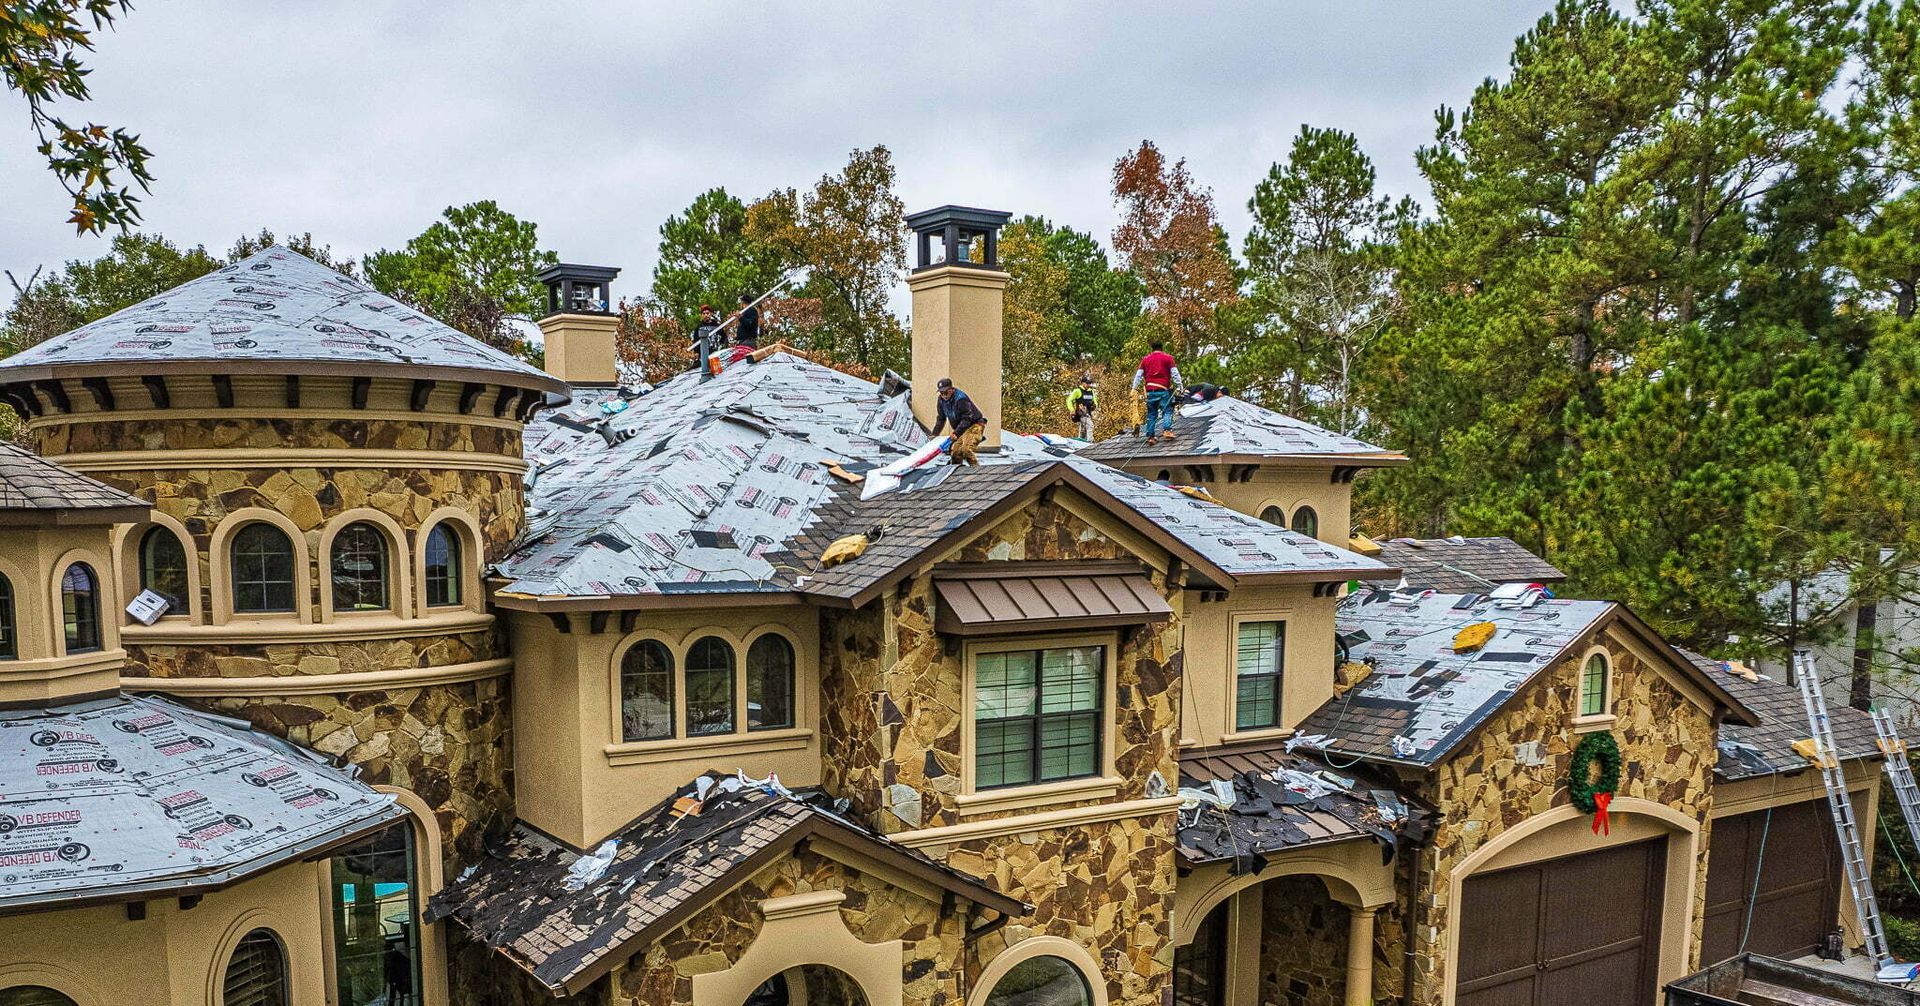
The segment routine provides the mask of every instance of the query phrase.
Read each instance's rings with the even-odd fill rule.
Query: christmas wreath
[[[1606,819],[1608,804],[1620,781],[1622,758],[1617,742],[1609,732],[1597,732],[1584,736],[1573,750],[1569,772],[1569,789],[1572,802],[1579,810],[1597,815],[1594,824],[1595,833],[1609,830]],[[1597,760],[1598,772],[1593,771]]]

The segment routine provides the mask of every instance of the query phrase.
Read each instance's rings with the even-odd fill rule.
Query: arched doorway
[[[856,981],[844,972],[826,965],[810,964],[789,969],[769,978],[748,995],[742,1006],[869,1006],[867,998]]]

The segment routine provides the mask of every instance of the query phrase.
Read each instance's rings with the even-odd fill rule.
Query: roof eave
[[[13,527],[61,527],[107,525],[144,522],[151,516],[152,507],[143,502],[120,506],[0,509],[0,526]]]
[[[338,376],[348,373],[404,379],[493,384],[560,394],[571,400],[571,386],[557,377],[530,369],[524,371],[395,362],[348,362],[312,359],[236,359],[199,358],[141,361],[136,365],[140,373],[158,376],[251,375],[282,376]],[[129,364],[119,361],[56,362],[21,365],[0,363],[0,383],[26,382],[72,378],[129,376]]]
[[[1655,630],[1624,605],[1614,601],[1611,613],[1645,645],[1669,664],[1680,676],[1705,690],[1712,699],[1727,711],[1729,720],[1742,726],[1757,727],[1761,725],[1761,718],[1703,669],[1680,653]]]
[[[1264,573],[1242,574],[1236,578],[1236,585],[1246,587],[1356,580],[1375,580],[1395,578],[1402,574],[1402,569],[1384,566],[1378,569],[1357,569],[1349,567],[1334,567],[1319,569],[1279,571]]]
[[[1292,468],[1379,468],[1396,467],[1411,463],[1408,456],[1393,451],[1379,454],[1289,454],[1229,453],[1207,454],[1144,454],[1113,458],[1104,458],[1098,455],[1084,455],[1089,459],[1130,470],[1137,466],[1250,464]]]
[[[502,590],[492,592],[493,604],[508,610],[547,613],[641,610],[671,610],[691,608],[754,607],[804,603],[815,598],[790,590],[770,591],[696,592],[614,595],[534,595]]]

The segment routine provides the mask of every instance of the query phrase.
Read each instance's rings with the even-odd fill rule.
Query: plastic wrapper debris
[[[614,860],[619,848],[619,841],[610,839],[601,843],[592,854],[580,857],[569,866],[561,886],[570,893],[579,891],[602,877]]]

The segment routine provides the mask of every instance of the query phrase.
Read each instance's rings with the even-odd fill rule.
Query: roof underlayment
[[[1173,437],[1149,441],[1126,433],[1091,445],[1082,452],[1085,456],[1113,464],[1123,464],[1131,458],[1194,457],[1321,459],[1331,462],[1392,464],[1404,461],[1405,456],[1229,396],[1212,400],[1184,405],[1170,427]]]
[[[1346,694],[1321,707],[1300,726],[1303,734],[1326,736],[1329,749],[1348,755],[1431,766],[1439,761],[1537,674],[1548,667],[1615,609],[1613,602],[1539,598],[1524,606],[1507,607],[1483,594],[1400,593],[1365,588],[1343,599],[1337,610],[1337,633],[1351,660],[1372,664],[1373,672]],[[1496,626],[1490,641],[1468,652],[1455,652],[1454,639],[1461,629],[1485,621]]]
[[[435,370],[484,374],[509,385],[557,390],[565,386],[543,371],[446,326],[372,288],[283,247],[275,246],[0,361],[0,373],[96,369],[103,373],[137,374],[143,365],[215,361],[233,368],[276,363],[328,363],[345,368],[377,364],[416,369],[426,378]]]
[[[306,855],[405,817],[391,796],[377,792],[309,750],[252,730],[246,723],[199,712],[163,698],[120,696],[48,708],[0,712],[0,909],[67,902],[130,899],[148,893],[171,896],[219,886]]]
[[[862,501],[858,488],[829,473],[829,465],[858,475],[912,454],[928,437],[911,414],[908,395],[882,396],[877,385],[777,351],[756,363],[738,363],[712,378],[685,373],[640,396],[612,389],[579,391],[571,405],[539,415],[527,428],[526,455],[535,475],[527,536],[500,567],[510,581],[503,594],[548,598],[690,593],[842,593],[834,586],[881,575],[916,557],[965,519],[1059,467],[1072,471],[1105,501],[1168,533],[1231,576],[1321,572],[1331,579],[1382,576],[1385,565],[1077,455],[1067,446],[1013,434],[975,470],[956,469],[943,457],[910,474],[899,489]],[[867,531],[877,526],[898,537],[851,564],[823,572],[807,538]]]

